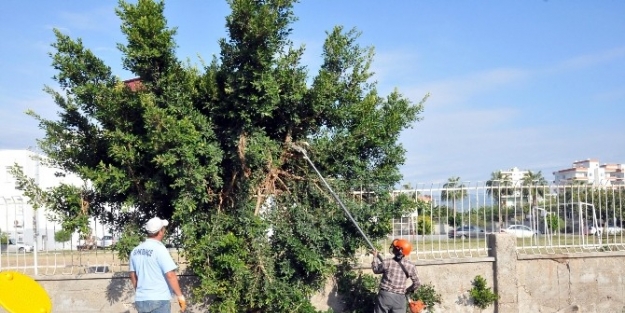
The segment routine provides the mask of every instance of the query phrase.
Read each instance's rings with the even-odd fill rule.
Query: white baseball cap
[[[167,220],[163,220],[157,217],[154,217],[149,220],[145,225],[145,229],[148,233],[153,234],[158,232],[159,231],[164,227],[169,225],[169,223]]]

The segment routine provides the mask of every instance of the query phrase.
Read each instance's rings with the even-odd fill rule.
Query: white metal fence
[[[621,251],[625,250],[625,236],[623,207],[625,203],[625,186],[607,184],[595,186],[576,184],[563,185],[543,184],[530,185],[510,184],[503,182],[459,182],[453,185],[437,184],[419,185],[414,188],[392,191],[395,197],[402,195],[414,200],[412,213],[393,221],[393,232],[387,238],[376,243],[381,247],[388,247],[392,239],[400,237],[408,239],[413,243],[413,251],[409,258],[416,260],[446,260],[488,257],[487,234],[512,228],[524,228],[529,234],[517,233],[517,254],[554,254]],[[43,275],[75,275],[81,273],[106,273],[128,271],[127,262],[121,262],[112,250],[99,250],[63,250],[60,246],[40,247],[37,253],[3,244],[0,253],[0,270],[15,270],[30,274]],[[362,264],[368,264],[371,257],[364,248],[359,256]],[[184,268],[185,262],[178,255],[177,250],[171,249],[172,254]],[[4,207],[20,214],[19,205],[8,204]],[[389,254],[384,248],[383,253]]]
[[[564,185],[544,184],[526,185],[493,181],[489,182],[420,185],[412,189],[395,190],[394,195],[406,195],[415,201],[415,211],[410,215],[394,221],[393,233],[380,245],[387,246],[392,238],[403,237],[411,240],[413,244],[412,260],[432,259],[451,259],[489,256],[486,234],[496,232],[507,232],[517,237],[517,253],[522,254],[552,254],[620,251],[625,250],[625,215],[622,208],[625,203],[625,185],[609,183],[594,185],[574,183]]]
[[[70,250],[60,250],[40,251],[35,255],[34,253],[25,251],[5,251],[0,252],[0,271],[10,270],[16,271],[35,276],[70,275],[115,273],[128,271],[128,262],[120,260],[116,253],[110,250],[90,250],[86,251]],[[179,255],[177,249],[170,249],[170,253],[181,269],[186,268],[186,263]]]

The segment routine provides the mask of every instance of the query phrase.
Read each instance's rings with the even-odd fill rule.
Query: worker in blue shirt
[[[171,303],[172,293],[175,294],[182,312],[186,309],[186,300],[181,291],[176,272],[177,266],[162,241],[165,234],[165,227],[169,225],[169,221],[154,217],[145,224],[145,229],[148,235],[147,239],[139,245],[133,249],[130,255],[130,279],[135,289],[135,304],[136,308],[139,313],[171,313]]]

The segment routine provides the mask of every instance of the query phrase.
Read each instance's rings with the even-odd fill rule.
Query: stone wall
[[[625,312],[625,254],[617,252],[603,253],[524,257],[519,260],[517,266],[518,285],[517,289],[519,304],[522,309],[517,312],[579,312],[620,313]]]
[[[434,309],[438,312],[467,313],[471,312],[524,313],[566,313],[570,312],[599,313],[625,313],[625,252],[585,253],[558,255],[516,255],[515,239],[503,233],[489,236],[490,257],[468,259],[423,261],[417,261],[420,280],[425,283],[432,283],[443,298],[443,303]],[[53,312],[104,312],[135,313],[132,303],[133,293],[129,279],[119,274],[87,274],[78,276],[47,276],[36,279],[48,292],[53,302]],[[501,297],[499,302],[482,311],[472,305],[468,291],[476,275],[482,275],[488,282],[488,286],[493,288]],[[340,313],[341,303],[333,282],[329,280],[325,289],[311,299],[319,309],[333,308]],[[181,285],[185,294],[198,281],[192,276],[181,276]],[[186,312],[208,312],[206,305],[194,305]],[[178,306],[172,302],[172,312],[177,312]],[[361,269],[366,273],[371,273],[369,269]]]

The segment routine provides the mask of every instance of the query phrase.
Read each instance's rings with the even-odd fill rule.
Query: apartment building
[[[521,170],[516,167],[514,167],[508,170],[500,170],[501,174],[508,177],[512,183],[512,185],[519,185],[522,181],[525,176],[529,171],[525,170]]]
[[[572,167],[553,172],[555,178],[554,183],[559,184],[569,184],[575,182],[584,182],[593,186],[625,186],[625,164],[600,164],[598,159],[587,159],[573,162]]]
[[[38,250],[51,250],[64,248],[75,247],[78,243],[78,235],[74,234],[71,244],[56,243],[54,239],[55,232],[61,230],[61,225],[56,222],[50,221],[48,217],[51,212],[45,208],[35,210],[29,202],[29,198],[24,195],[22,191],[16,188],[16,181],[10,171],[15,164],[20,165],[25,175],[33,179],[40,188],[45,190],[63,183],[77,186],[81,186],[85,183],[77,176],[69,174],[63,176],[55,175],[60,170],[48,166],[42,162],[42,156],[29,150],[0,150],[0,230],[18,242],[32,245],[36,244]],[[91,220],[93,235],[101,238],[107,233],[107,229],[102,225]]]
[[[600,166],[604,169],[606,178],[610,183],[611,185],[616,186],[625,186],[625,164],[604,164]]]
[[[521,187],[522,181],[525,176],[530,171],[526,170],[521,170],[516,167],[514,167],[508,170],[500,170],[501,174],[509,179],[511,183],[510,185],[516,187]],[[502,202],[504,206],[508,207],[512,207],[518,204],[523,202],[522,196],[523,197],[521,189],[517,189],[512,192],[512,194],[506,195],[501,195],[500,202]]]

